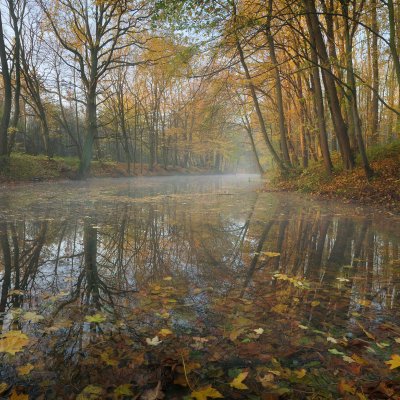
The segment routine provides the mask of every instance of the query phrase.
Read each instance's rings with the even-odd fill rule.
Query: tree
[[[107,72],[125,63],[120,51],[129,47],[133,53],[135,46],[141,46],[139,31],[143,28],[143,21],[149,17],[148,7],[138,1],[128,2],[124,0],[79,1],[75,0],[60,0],[55,7],[52,1],[38,0],[50,24],[52,31],[59,42],[66,50],[72,58],[77,60],[77,66],[71,64],[71,60],[63,60],[67,65],[77,69],[84,89],[86,101],[86,132],[83,146],[82,157],[79,168],[79,175],[82,179],[88,175],[92,158],[94,142],[97,138],[98,128],[97,116],[99,83]],[[134,60],[132,55],[131,66],[138,62]]]

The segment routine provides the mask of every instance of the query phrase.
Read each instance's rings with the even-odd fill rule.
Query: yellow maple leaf
[[[27,312],[22,315],[22,320],[28,322],[37,323],[44,319],[45,318],[41,315],[34,312]]]
[[[302,379],[306,374],[306,370],[304,368],[299,370],[294,371],[294,373],[298,379]]]
[[[205,387],[195,391],[193,391],[192,390],[191,397],[196,399],[197,400],[207,400],[207,398],[223,398],[223,396],[219,391],[215,389],[210,386]]]
[[[244,390],[248,389],[248,388],[243,382],[247,377],[248,376],[248,372],[241,372],[237,377],[233,379],[233,381],[229,383],[230,386],[237,389]]]
[[[17,393],[17,392],[14,388],[9,398],[9,400],[27,400],[29,399],[29,395],[21,393]]]
[[[170,329],[164,328],[160,330],[159,333],[160,336],[167,336],[173,334],[173,333]]]
[[[396,354],[394,354],[391,356],[391,360],[386,361],[384,362],[388,365],[390,365],[389,369],[394,369],[400,367],[400,355]]]
[[[20,376],[27,375],[34,369],[34,366],[32,364],[28,363],[28,364],[21,366],[17,368],[18,373]]]
[[[14,356],[18,352],[22,351],[23,347],[25,347],[29,342],[28,336],[24,334],[20,331],[10,331],[0,336],[0,353],[8,353]]]

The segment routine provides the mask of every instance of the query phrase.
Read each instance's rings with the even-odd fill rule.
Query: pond
[[[45,183],[3,188],[0,194],[0,398],[27,399],[213,399],[277,399],[400,398],[400,218],[370,209],[331,202],[318,202],[297,194],[260,192],[264,183],[256,176],[205,176],[90,180],[86,182]]]

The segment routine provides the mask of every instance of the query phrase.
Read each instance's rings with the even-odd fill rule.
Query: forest
[[[236,400],[400,400],[400,0],[0,0],[0,400],[208,400],[222,398]]]
[[[278,169],[282,172],[299,171],[316,162],[322,163],[327,174],[333,173],[335,161],[346,170],[352,170],[358,162],[369,180],[375,174],[367,153],[369,147],[395,142],[399,136],[400,28],[400,5],[395,1],[337,1],[331,0],[290,2],[280,1],[133,1],[47,1],[7,0],[2,7],[0,49],[2,72],[2,109],[0,129],[0,150],[2,168],[6,168],[13,153],[79,158],[78,177],[88,176],[92,160],[112,160],[124,163],[128,174],[135,173],[136,164],[147,164],[149,171],[158,166],[198,167],[211,171],[236,171],[241,157],[244,171]]]

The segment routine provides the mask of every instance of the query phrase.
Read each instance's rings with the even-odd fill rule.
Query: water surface
[[[261,193],[262,181],[256,176],[200,176],[99,180],[85,182],[45,183],[3,188],[0,197],[0,319],[2,336],[0,340],[0,396],[26,394],[32,398],[105,398],[180,399],[206,392],[209,385],[226,398],[240,399],[289,398],[399,398],[399,369],[389,369],[392,357],[400,354],[399,288],[400,284],[400,222],[398,218],[369,209],[330,202],[318,202],[296,194],[280,193]]]

